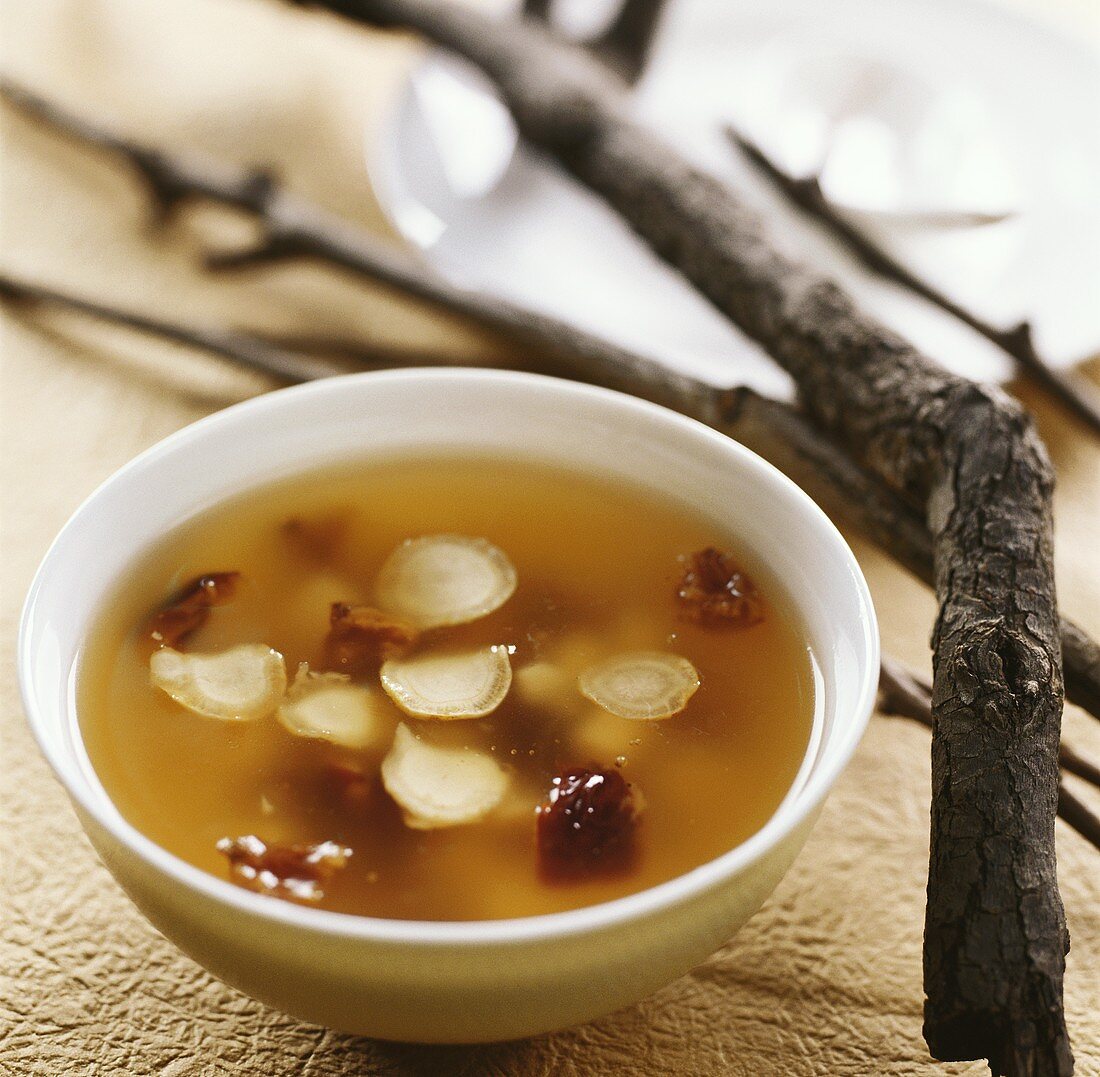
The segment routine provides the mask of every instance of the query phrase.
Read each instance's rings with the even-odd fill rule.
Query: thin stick
[[[1036,349],[1030,324],[1025,321],[1006,330],[997,327],[968,309],[896,259],[872,237],[832,205],[824,194],[817,176],[797,177],[790,175],[768,156],[760,146],[739,130],[728,125],[727,136],[788,200],[825,226],[863,265],[884,278],[894,281],[958,319],[992,342],[1013,359],[1020,369],[1048,391],[1095,433],[1100,433],[1100,392],[1088,380],[1051,367]]]
[[[247,369],[266,374],[288,385],[340,373],[338,369],[322,362],[291,353],[245,334],[229,330],[181,326],[38,285],[18,280],[6,275],[0,275],[0,298],[20,305],[45,305],[81,313],[97,320],[182,344],[217,356]]]
[[[388,243],[283,191],[269,171],[240,169],[197,157],[162,152],[81,118],[14,83],[0,79],[0,96],[29,116],[78,141],[121,157],[134,169],[151,194],[158,223],[166,220],[184,203],[200,198],[233,207],[255,218],[263,232],[255,246],[209,255],[205,264],[212,270],[234,270],[291,259],[314,258],[413,297],[551,355],[574,375],[642,396],[706,421],[716,419],[721,391],[679,374],[660,363],[562,321],[495,296],[456,286]]]
[[[906,717],[920,722],[931,728],[933,723],[931,710],[932,686],[927,680],[897,660],[884,655],[881,660],[879,706],[883,713]],[[1059,760],[1062,768],[1100,789],[1100,768],[1068,746],[1063,741],[1059,750]]]
[[[589,44],[589,48],[615,70],[628,83],[634,83],[644,71],[667,0],[623,0],[617,15],[602,35]]]
[[[667,0],[621,0],[618,10],[606,29],[595,38],[581,42],[582,46],[615,70],[626,83],[633,83],[638,79],[645,67]],[[553,5],[551,0],[524,0],[521,9],[523,16],[534,22],[549,25]]]
[[[916,674],[892,658],[883,656],[880,678],[879,711],[885,715],[905,717],[921,724],[930,730],[934,727],[931,705],[931,686]],[[1058,785],[1058,815],[1096,848],[1100,850],[1100,818],[1096,815],[1060,781]],[[1099,785],[1100,772],[1063,744],[1060,755],[1062,767]],[[1074,768],[1083,764],[1084,773]]]

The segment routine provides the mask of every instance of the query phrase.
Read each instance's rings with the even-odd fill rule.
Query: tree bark
[[[733,143],[789,201],[821,224],[867,268],[885,278],[891,280],[950,314],[999,347],[1016,362],[1019,371],[1028,375],[1058,400],[1095,434],[1100,432],[1100,394],[1088,380],[1051,367],[1036,349],[1030,325],[1025,321],[1006,329],[998,327],[950,297],[893,256],[871,235],[830,204],[816,176],[797,178],[784,172],[750,139],[730,126],[727,131]]]
[[[1061,1003],[1067,937],[1055,872],[1054,839],[1062,678],[1052,562],[1051,465],[1025,414],[1003,394],[947,373],[897,335],[868,318],[836,284],[777,249],[760,218],[724,185],[691,165],[628,116],[623,85],[581,51],[528,23],[498,22],[470,9],[436,0],[329,0],[319,5],[369,25],[409,28],[473,61],[494,81],[525,138],[605,199],[644,240],[792,374],[807,413],[860,460],[902,494],[928,507],[940,611],[935,631],[932,833],[925,939],[925,1038],[939,1059],[988,1058],[995,1074],[1069,1074],[1073,1066]]]

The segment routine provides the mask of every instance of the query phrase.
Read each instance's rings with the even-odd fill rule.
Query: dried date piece
[[[258,893],[305,903],[315,903],[324,897],[323,887],[336,872],[345,866],[353,850],[332,841],[325,841],[316,845],[268,843],[253,834],[241,837],[220,839],[215,847],[229,860],[230,878],[234,883]]]
[[[325,665],[327,669],[356,676],[375,672],[382,661],[410,646],[416,641],[418,633],[410,624],[370,606],[335,603],[331,606],[329,634],[325,642]]]
[[[227,604],[234,598],[240,577],[240,572],[210,573],[196,579],[180,592],[173,602],[154,615],[150,622],[148,635],[154,642],[175,648],[190,635],[204,624],[211,608]]]
[[[711,627],[747,627],[760,622],[764,617],[763,601],[754,583],[729,557],[711,546],[690,555],[686,571],[677,588],[677,596],[683,617],[696,623]]]
[[[547,797],[537,808],[537,844],[540,876],[548,882],[568,882],[623,873],[633,865],[637,851],[636,834],[639,803],[632,787],[617,770],[602,770],[592,766],[585,768],[572,768],[555,777]]]

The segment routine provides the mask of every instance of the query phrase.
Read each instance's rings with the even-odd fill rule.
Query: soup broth
[[[668,880],[727,851],[760,829],[787,793],[807,750],[814,713],[812,656],[778,582],[738,548],[737,537],[681,504],[626,485],[535,464],[427,457],[373,462],[296,477],[211,508],[162,539],[119,586],[80,658],[77,696],[83,734],[94,769],[123,816],[155,842],[206,872],[282,898],[348,913],[401,919],[472,920],[550,913],[616,898]],[[456,625],[424,616],[437,556],[486,574],[497,605]],[[261,677],[253,711],[227,719],[195,712],[194,693],[238,688],[235,669],[192,676],[192,662],[230,650]],[[456,717],[413,717],[417,709],[448,708],[423,696],[463,694]],[[308,712],[294,702],[324,689],[340,704]],[[344,701],[371,727],[368,735],[340,724]],[[420,604],[392,615],[414,586]],[[443,611],[479,600],[460,590]],[[376,649],[355,651],[363,631]],[[474,687],[455,690],[454,669]],[[615,714],[639,707],[654,718]]]

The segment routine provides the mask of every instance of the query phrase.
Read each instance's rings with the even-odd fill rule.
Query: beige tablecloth
[[[481,1048],[431,1048],[380,1044],[301,1024],[220,985],[144,922],[94,856],[23,724],[12,662],[18,608],[37,561],[69,513],[102,478],[151,443],[212,410],[266,389],[264,382],[185,352],[96,328],[77,318],[5,315],[3,343],[2,758],[3,805],[0,934],[0,1073],[74,1076],[80,1074],[517,1074],[922,1074],[938,1072],[922,1043],[920,949],[927,848],[928,734],[901,720],[877,717],[799,861],[762,912],[709,962],[640,1005],[589,1026],[528,1042]],[[352,219],[381,228],[363,170],[364,132],[381,112],[411,47],[255,0],[10,0],[2,8],[3,71],[69,104],[165,145],[196,148],[235,161],[273,163],[292,187]],[[116,163],[57,139],[6,111],[3,116],[3,267],[8,271],[173,318],[409,344],[473,357],[487,350],[476,337],[443,319],[318,267],[286,266],[218,280],[195,270],[199,246],[228,238],[236,225],[211,210],[159,234],[149,233],[142,191]],[[1066,419],[1042,406],[1041,422],[1059,469],[1057,570],[1066,611],[1100,634],[1100,450]],[[1100,1074],[1100,854],[1059,824],[1060,875],[1073,941],[1067,977],[1067,1004],[1082,1074]],[[862,544],[889,652],[922,664],[934,608],[930,595]],[[1100,724],[1069,709],[1066,738],[1100,759]],[[959,1064],[947,1072],[981,1074],[982,1064]]]

